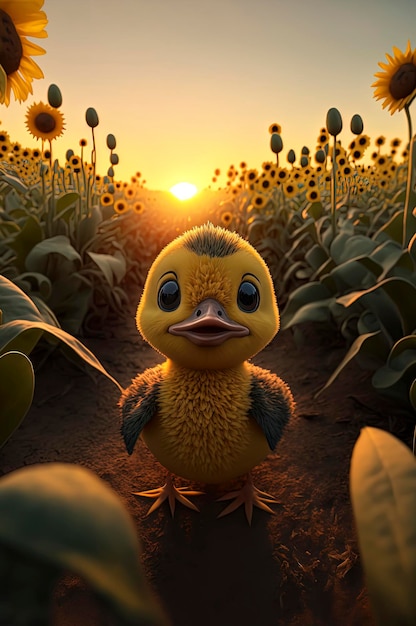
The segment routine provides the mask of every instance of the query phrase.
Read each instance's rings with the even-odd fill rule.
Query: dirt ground
[[[159,598],[172,626],[366,626],[373,625],[359,557],[349,497],[348,476],[351,451],[362,426],[368,424],[389,429],[406,441],[410,434],[407,419],[372,391],[368,375],[353,364],[318,400],[313,395],[323,385],[346,351],[341,343],[334,345],[333,335],[312,326],[304,330],[301,342],[291,331],[283,331],[252,361],[279,374],[291,387],[297,403],[297,412],[276,449],[253,473],[255,486],[274,495],[280,504],[273,505],[275,516],[255,508],[250,528],[241,509],[221,519],[216,519],[225,504],[216,500],[231,484],[207,488],[203,485],[190,484],[207,492],[194,499],[201,513],[178,506],[173,520],[166,503],[148,518],[149,499],[134,496],[131,492],[160,486],[165,481],[165,471],[141,442],[129,458],[119,433],[118,392],[113,384],[98,375],[95,381],[58,354],[50,358],[37,373],[35,399],[29,415],[1,452],[0,473],[7,473],[24,465],[55,461],[75,463],[91,469],[117,492],[133,517],[143,546],[142,562],[150,585]],[[137,373],[161,361],[161,357],[144,343],[136,330],[133,307],[123,320],[108,324],[106,337],[83,340],[124,387]],[[92,594],[78,578],[68,575],[57,588],[53,622],[58,626],[101,626],[107,622]],[[178,479],[177,484],[188,484]]]

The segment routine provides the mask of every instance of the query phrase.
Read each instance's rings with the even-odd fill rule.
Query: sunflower
[[[262,208],[266,203],[266,199],[262,194],[258,193],[259,194],[255,194],[252,199],[252,205],[257,208]]]
[[[123,200],[119,199],[121,200],[117,200],[114,204],[114,209],[116,213],[121,214],[122,214],[128,211],[128,207],[127,203]]]
[[[133,209],[135,213],[140,214],[144,212],[145,208],[143,202],[137,201],[133,204]]]
[[[379,79],[370,86],[375,87],[374,96],[377,100],[384,99],[383,108],[387,107],[391,114],[398,110],[402,110],[407,104],[408,106],[416,95],[416,50],[412,51],[409,40],[405,53],[393,46],[393,56],[386,54],[388,63],[381,63],[377,64],[382,68],[383,72],[378,72],[374,75]]]
[[[297,186],[292,182],[289,179],[289,181],[283,184],[283,188],[284,194],[286,197],[291,198],[295,196],[298,192]]]
[[[41,102],[35,103],[28,107],[26,115],[26,125],[29,132],[37,139],[52,141],[61,135],[64,130],[64,119],[62,114],[59,110]]]
[[[269,126],[269,133],[271,134],[276,133],[280,135],[282,132],[282,128],[278,123],[274,123]]]
[[[113,203],[114,202],[114,198],[112,194],[108,193],[103,193],[100,198],[101,204],[104,206],[111,206]]]
[[[221,214],[221,220],[224,225],[226,227],[230,225],[232,221],[233,217],[232,213],[230,211],[226,211]]]
[[[309,189],[306,194],[306,199],[310,202],[316,202],[320,200],[320,193],[318,189]]]
[[[26,37],[46,38],[47,34],[44,29],[48,22],[45,13],[40,10],[43,5],[43,0],[0,0],[0,40],[2,44],[0,50],[0,102],[8,106],[10,102],[10,95],[12,89],[16,100],[23,101],[27,99],[28,95],[33,93],[31,84],[33,79],[43,78],[44,74],[37,64],[32,60],[31,56],[44,54],[45,50],[39,46],[29,41]]]

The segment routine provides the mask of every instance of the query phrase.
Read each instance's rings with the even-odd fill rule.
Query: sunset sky
[[[68,147],[78,152],[80,138],[88,139],[87,157],[91,145],[89,130],[85,122],[85,110],[92,106],[98,111],[100,123],[96,130],[98,170],[104,175],[110,163],[105,138],[109,132],[115,135],[120,163],[116,168],[116,179],[127,180],[138,171],[142,173],[149,189],[164,190],[183,179],[203,188],[209,186],[215,167],[225,173],[229,165],[246,161],[250,167],[261,167],[262,162],[275,159],[269,148],[269,125],[276,121],[282,126],[283,154],[293,147],[298,156],[303,145],[315,150],[317,136],[330,107],[338,107],[344,120],[342,143],[348,144],[352,137],[349,127],[351,116],[358,112],[364,119],[364,130],[372,139],[383,133],[389,140],[399,135],[407,142],[407,127],[404,113],[389,114],[373,97],[374,74],[394,45],[404,51],[409,38],[415,48],[416,0],[296,0],[90,0],[45,0],[44,9],[49,19],[47,39],[34,41],[46,48],[46,54],[35,59],[42,68],[46,79],[33,81],[33,96],[20,105],[14,101],[0,113],[1,128],[8,131],[12,139],[30,147],[38,145],[25,129],[26,108],[33,102],[46,101],[48,85],[55,82],[62,90],[66,132],[54,144],[54,154],[62,163]]]

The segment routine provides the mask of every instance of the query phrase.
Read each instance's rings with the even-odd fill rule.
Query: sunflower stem
[[[413,210],[416,205],[416,134],[410,142],[408,160],[408,168],[406,192],[403,217],[403,235],[402,248],[406,249],[416,230],[416,218],[413,214]]]
[[[333,240],[336,235],[336,173],[337,166],[336,155],[336,135],[334,135],[333,140],[332,168],[331,175],[331,213],[332,235]]]
[[[409,110],[409,105],[410,107],[411,102],[407,103],[404,108],[407,120],[408,125],[409,143],[409,155],[410,153],[410,145],[412,141],[413,134],[412,127],[412,122]]]

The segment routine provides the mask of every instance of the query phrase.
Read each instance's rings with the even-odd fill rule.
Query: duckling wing
[[[283,433],[284,428],[293,414],[295,406],[294,400],[290,389],[286,383],[273,373],[256,366],[251,365],[251,385],[250,394],[251,406],[249,412],[250,415],[262,429],[271,450],[274,450]]]
[[[142,431],[146,425],[157,412],[157,406],[158,394],[162,381],[162,368],[161,365],[148,369],[134,379],[129,387],[123,391],[119,403],[121,409],[122,421],[121,431],[128,453],[132,453],[136,442]]]

